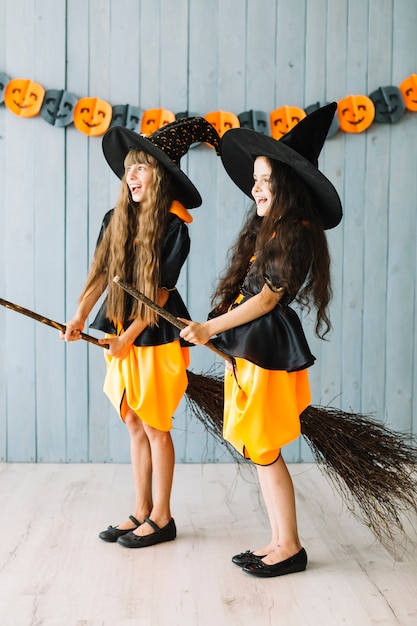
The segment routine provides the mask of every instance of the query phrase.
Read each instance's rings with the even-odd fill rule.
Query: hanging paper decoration
[[[373,122],[375,113],[375,108],[371,99],[363,95],[350,95],[338,102],[338,109],[337,109],[340,127],[343,131],[350,133],[360,133],[367,129]]]
[[[151,109],[145,110],[142,118],[141,127],[141,134],[149,135],[156,131],[163,126],[174,121],[175,121],[175,115],[171,111],[161,108],[157,109]]]
[[[0,72],[0,104],[4,102],[4,94],[5,88],[10,79],[7,75],[7,74]]]
[[[59,127],[67,126],[73,122],[74,111],[78,98],[76,95],[65,90],[58,90],[52,89],[46,91],[43,103],[40,112],[41,117],[49,124]]]
[[[279,140],[282,136],[288,132],[301,120],[307,116],[303,109],[293,106],[288,106],[286,105],[276,109],[270,113],[271,132],[272,138]]]
[[[187,110],[185,111],[175,113],[175,118],[177,121],[188,118],[189,117],[199,117],[202,115],[199,113],[195,112],[191,112]]]
[[[257,110],[250,110],[238,114],[239,123],[241,127],[250,129],[258,131],[262,134],[269,135],[270,133],[270,126],[268,114],[266,112]]]
[[[400,89],[402,93],[404,100],[406,108],[411,111],[417,111],[417,74],[413,74],[406,78],[400,85]]]
[[[39,114],[45,121],[54,126],[65,127],[73,122],[78,131],[89,136],[103,135],[110,126],[122,126],[135,131],[140,123],[140,132],[145,135],[151,134],[163,126],[176,120],[203,115],[195,112],[183,111],[175,114],[165,108],[149,109],[143,112],[142,120],[140,107],[128,104],[112,106],[107,102],[98,98],[82,98],[77,101],[77,96],[65,90],[51,89],[46,91],[41,85],[28,79],[10,79],[6,73],[0,71],[0,105],[4,102],[5,106],[16,115],[22,117],[33,117]],[[417,74],[411,74],[397,87],[392,85],[378,88],[369,95],[349,95],[338,102],[337,114],[331,124],[327,137],[331,137],[339,130],[350,133],[360,133],[369,128],[373,121],[381,123],[395,123],[407,111],[417,111]],[[221,137],[229,129],[238,127],[249,128],[266,135],[271,134],[275,139],[279,139],[308,114],[320,107],[325,105],[329,102],[316,102],[303,109],[293,106],[282,106],[269,114],[263,111],[253,110],[244,111],[237,116],[231,112],[221,110],[208,113],[203,117],[214,126]],[[196,142],[191,147],[200,145]]]
[[[140,108],[138,107],[127,104],[125,105],[117,105],[113,106],[113,112],[110,127],[121,126],[133,131],[137,129],[140,119]]]
[[[220,137],[226,132],[232,128],[238,128],[240,125],[238,117],[232,112],[219,110],[220,111],[211,112],[207,113],[204,117],[216,130]]]
[[[339,121],[337,115],[335,114],[332,121],[327,134],[327,138],[329,138],[335,134],[339,130],[340,126],[339,125]],[[307,115],[320,108],[328,104],[328,101],[318,101],[308,106],[304,109],[306,114]]]
[[[375,107],[375,114],[374,118],[377,123],[395,123],[404,113],[406,109],[399,87],[393,86],[387,86],[385,87],[380,87],[369,95]]]
[[[22,117],[32,117],[38,115],[40,111],[44,97],[45,91],[40,84],[27,79],[11,79],[5,87],[4,96],[4,102],[8,109],[16,115]]]
[[[105,101],[98,98],[83,98],[77,101],[74,111],[74,124],[79,131],[89,136],[96,136],[103,135],[109,127],[112,116],[112,108],[110,104]]]

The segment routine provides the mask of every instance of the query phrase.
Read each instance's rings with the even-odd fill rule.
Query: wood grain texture
[[[242,550],[259,548],[268,539],[268,523],[259,496],[255,475],[246,467],[239,472],[234,464],[184,464],[176,466],[172,504],[179,535],[175,541],[146,549],[130,550],[100,541],[97,535],[110,524],[115,525],[131,512],[133,490],[130,469],[127,464],[1,464],[0,473],[2,546],[0,552],[0,623],[4,626],[167,626],[253,625],[320,626],[414,626],[417,619],[416,579],[416,534],[406,543],[399,541],[394,550],[388,550],[375,542],[369,530],[349,515],[315,465],[297,464],[288,466],[295,484],[301,540],[309,555],[308,569],[303,573],[266,580],[250,577],[230,562],[232,555]]]

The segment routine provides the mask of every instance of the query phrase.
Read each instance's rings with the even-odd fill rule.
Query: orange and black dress
[[[236,364],[235,372],[226,370],[225,377],[225,398],[223,435],[242,455],[260,465],[267,465],[276,461],[279,456],[281,447],[296,439],[300,434],[300,414],[310,404],[311,400],[307,368],[314,363],[315,358],[311,353],[298,316],[284,296],[272,311],[250,322],[223,332],[213,339],[213,343],[222,351],[235,358]],[[253,257],[239,295],[232,307],[238,306],[261,291],[263,284],[255,277]],[[272,276],[266,278],[270,285],[279,285],[277,279]]]
[[[105,354],[107,370],[104,386],[104,391],[123,420],[128,407],[132,409],[144,422],[161,431],[169,431],[172,427],[172,417],[188,385],[186,370],[189,364],[188,344],[179,338],[179,330],[162,318],[158,318],[158,325],[148,326],[139,334],[126,357],[122,359],[114,358]],[[164,308],[176,317],[189,318],[189,313],[180,295],[175,287],[182,267],[189,253],[190,241],[186,223],[192,219],[184,207],[175,201],[171,208],[162,246],[160,287],[168,290],[170,294]],[[106,317],[106,302],[104,302],[91,326],[108,334],[122,333],[132,323],[127,319],[120,324],[115,324]],[[110,221],[113,209],[105,215],[99,240]],[[126,294],[128,306],[132,297]]]

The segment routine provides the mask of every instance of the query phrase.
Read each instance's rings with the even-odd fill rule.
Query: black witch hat
[[[125,172],[124,161],[126,156],[130,150],[142,150],[153,156],[167,170],[174,180],[177,198],[188,210],[201,205],[202,199],[197,189],[186,175],[180,168],[180,158],[185,155],[192,144],[198,142],[205,142],[211,144],[219,153],[220,138],[213,126],[201,117],[191,117],[172,122],[164,126],[148,136],[141,135],[129,129],[118,126],[110,128],[103,138],[102,145],[105,158],[117,176],[122,179]]]
[[[255,157],[264,156],[287,164],[295,170],[308,186],[316,199],[316,207],[321,217],[324,229],[334,228],[342,219],[342,208],[339,196],[333,185],[318,169],[318,158],[322,148],[337,107],[336,103],[332,103],[314,111],[294,126],[292,130],[277,140],[253,130],[241,128],[231,129],[224,134],[221,143],[221,157],[225,168],[229,175],[238,187],[247,195],[252,198],[251,192],[253,185],[253,168]]]

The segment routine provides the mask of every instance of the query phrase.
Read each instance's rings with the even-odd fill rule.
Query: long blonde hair
[[[150,203],[135,203],[132,199],[126,180],[126,173],[123,177],[118,200],[109,224],[97,246],[87,281],[79,300],[86,296],[96,282],[101,280],[107,284],[107,317],[115,322],[130,319],[140,318],[153,326],[157,321],[157,314],[140,302],[127,295],[112,279],[117,275],[133,285],[150,299],[156,300],[160,276],[162,243],[169,210],[174,197],[173,185],[170,176],[154,157],[143,151],[131,150],[127,155],[124,163],[125,169],[132,164],[144,163],[150,166],[153,172],[153,181],[150,193]]]

